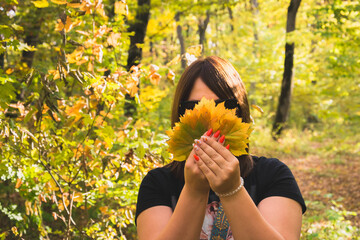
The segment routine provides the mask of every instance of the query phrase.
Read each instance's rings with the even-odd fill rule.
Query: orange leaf
[[[67,17],[65,27],[65,31],[68,32],[73,28],[81,24],[81,21],[72,22],[71,18],[68,15]]]
[[[108,213],[107,212],[108,208],[107,206],[102,206],[104,207],[99,207],[99,210],[104,214]]]
[[[85,12],[85,14],[89,14],[92,13],[93,6],[94,4],[87,0],[86,1],[82,1],[80,8],[80,10]]]
[[[106,193],[106,191],[108,187],[107,185],[103,185],[99,187],[99,192],[102,194]]]
[[[9,75],[15,70],[11,68],[8,68],[5,73]]]
[[[19,188],[20,187],[22,183],[22,179],[18,178],[17,177],[17,181],[15,187],[15,188]]]
[[[67,3],[67,7],[78,8],[80,8],[82,5],[83,4],[77,3]]]
[[[157,85],[159,84],[161,77],[161,75],[157,73],[154,73],[150,75],[150,80],[152,84]]]
[[[126,82],[125,85],[126,89],[132,98],[137,93],[139,89],[137,86],[138,84],[138,79],[135,77],[129,77]]]
[[[94,67],[91,61],[89,61],[88,64],[88,68],[86,69],[90,72],[93,72],[94,71]]]
[[[118,40],[120,39],[121,35],[120,33],[116,33],[112,32],[108,38],[107,41],[108,44],[114,47],[118,46],[119,45]]]
[[[77,116],[79,115],[79,111],[86,106],[86,104],[83,100],[79,100],[79,101],[75,103],[75,105],[71,107],[67,107],[66,112],[68,115],[73,116]]]
[[[62,31],[64,29],[64,25],[61,20],[62,19],[57,19],[57,22],[55,27],[55,31]]]

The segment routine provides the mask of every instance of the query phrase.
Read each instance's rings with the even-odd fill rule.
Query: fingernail
[[[209,136],[212,134],[213,129],[211,128],[207,131],[206,135]]]
[[[205,143],[207,141],[207,137],[205,136],[201,136],[201,138]]]
[[[197,139],[194,140],[196,144],[201,145],[201,141]]]
[[[194,153],[194,157],[197,162],[199,159],[199,157],[195,154]]]
[[[230,150],[229,149],[229,143],[226,147],[226,149]]]
[[[214,135],[215,139],[216,138],[220,135],[220,130],[218,130]]]
[[[225,139],[225,135],[223,135],[219,140],[220,143],[223,143]]]
[[[198,151],[199,149],[199,148],[196,144],[194,147],[195,151]]]

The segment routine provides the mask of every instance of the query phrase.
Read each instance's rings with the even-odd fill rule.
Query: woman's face
[[[207,87],[200,77],[195,80],[194,85],[190,93],[188,101],[201,100],[202,97],[204,97],[209,100],[214,99],[212,100],[216,100],[220,98],[219,97]]]

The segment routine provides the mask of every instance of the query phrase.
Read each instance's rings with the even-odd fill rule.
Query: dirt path
[[[330,200],[332,199],[336,200],[340,197],[344,198],[341,202],[344,207],[347,211],[353,211],[357,213],[357,216],[353,216],[346,218],[360,228],[360,158],[352,156],[337,158],[330,158],[324,159],[317,156],[307,156],[303,158],[285,158],[280,160],[287,164],[293,173],[299,186],[305,200],[322,201],[327,207],[331,205]],[[331,198],[322,196],[327,193],[330,193],[334,195]],[[317,194],[313,193],[317,190]]]

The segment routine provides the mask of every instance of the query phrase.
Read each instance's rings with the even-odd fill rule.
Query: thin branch
[[[74,195],[75,191],[73,191],[70,201],[69,213],[69,217],[67,229],[67,239],[71,239],[72,238],[68,235],[70,235],[70,230],[71,222],[72,216],[71,218],[72,212],[73,203]]]

